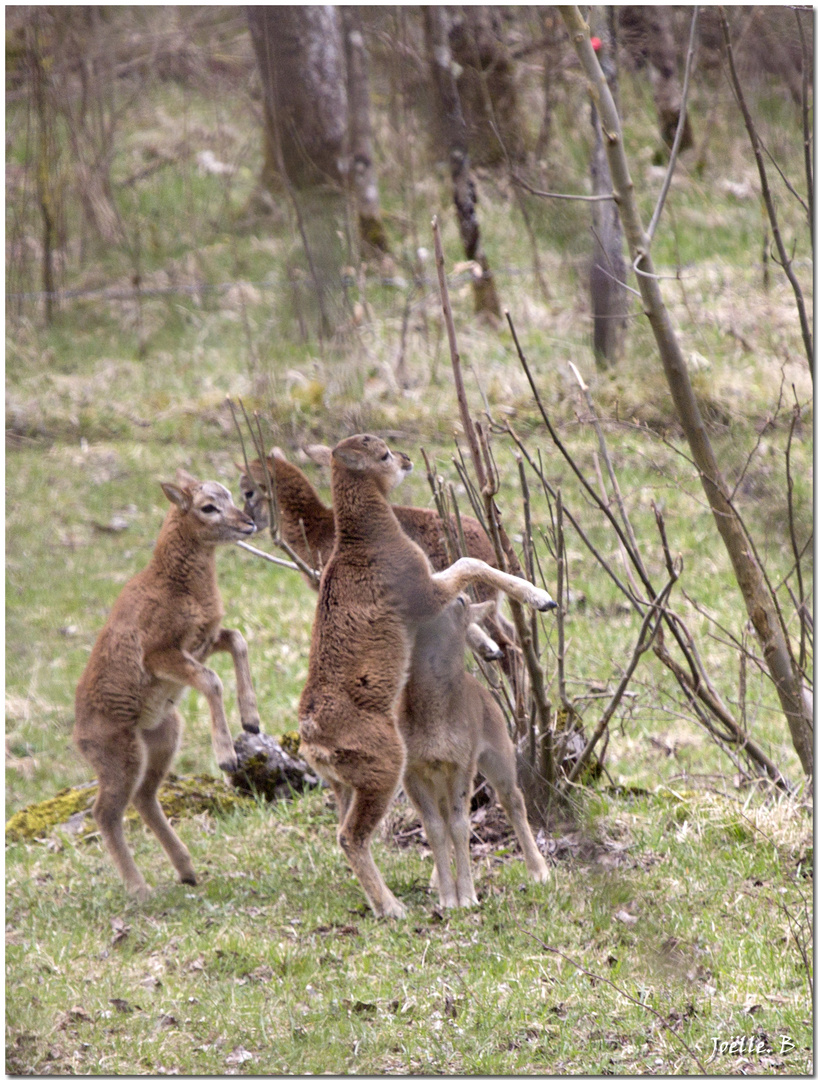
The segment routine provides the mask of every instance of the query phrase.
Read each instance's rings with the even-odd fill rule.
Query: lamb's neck
[[[382,541],[393,534],[400,534],[401,530],[391,506],[380,491],[373,485],[359,482],[349,486],[333,484],[332,494],[335,519],[336,535],[343,540],[369,540],[376,536]]]
[[[203,544],[190,536],[178,511],[172,507],[165,519],[154,549],[152,564],[156,572],[173,587],[186,593],[199,594],[217,592],[215,558],[215,545]]]

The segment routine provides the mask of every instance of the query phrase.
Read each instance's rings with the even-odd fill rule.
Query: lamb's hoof
[[[537,610],[543,612],[549,611],[557,608],[557,604],[545,590],[536,589],[532,599],[532,606]]]
[[[405,918],[408,914],[408,909],[394,896],[384,901],[383,907],[379,915],[383,917],[400,919]]]
[[[184,876],[180,877],[180,883],[191,886],[197,886],[198,884],[195,874],[191,873]]]
[[[231,774],[236,772],[238,768],[238,761],[234,751],[231,757],[218,761],[218,767],[226,773]]]
[[[253,734],[259,734],[260,730],[260,721],[256,720],[257,721],[250,721],[246,722],[242,721],[243,730]]]

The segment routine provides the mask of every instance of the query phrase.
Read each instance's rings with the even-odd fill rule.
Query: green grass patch
[[[691,1073],[697,1066],[676,1035],[704,1062],[711,1056],[714,1039],[766,1034],[771,1050],[755,1063],[793,1073],[809,1071],[811,1056],[810,998],[803,965],[783,911],[802,912],[812,884],[801,876],[797,856],[809,822],[790,809],[685,793],[688,815],[681,824],[668,801],[650,797],[631,807],[612,799],[602,820],[580,832],[575,854],[560,860],[548,886],[531,885],[519,856],[486,856],[475,863],[480,908],[440,917],[427,884],[430,862],[418,849],[377,841],[376,856],[391,886],[411,909],[401,924],[374,921],[334,841],[334,813],[321,793],[216,819],[177,822],[202,878],[198,889],[172,884],[170,869],[140,825],[130,830],[130,842],[157,891],[142,908],[127,901],[99,844],[62,839],[46,848],[15,845],[7,850],[7,1069],[17,1072],[177,1072],[185,1074],[307,1072],[514,1074],[533,1072]],[[740,837],[716,825],[725,816],[745,826]],[[739,1061],[729,1057],[709,1064],[712,1071],[730,1071]]]

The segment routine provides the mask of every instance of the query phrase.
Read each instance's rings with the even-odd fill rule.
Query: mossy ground
[[[97,795],[98,785],[93,782],[74,788],[64,789],[51,798],[28,806],[18,811],[7,820],[5,830],[6,844],[45,838],[59,826],[73,819],[71,833],[81,838],[95,831],[96,826],[90,812]],[[167,817],[172,820],[203,813],[226,813],[240,809],[249,800],[246,793],[228,787],[224,781],[210,775],[182,777],[170,774],[160,787],[158,794],[159,801]],[[133,807],[126,810],[126,820],[133,822],[139,819]]]

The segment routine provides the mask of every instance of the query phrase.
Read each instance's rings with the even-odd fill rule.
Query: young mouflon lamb
[[[436,617],[419,625],[415,638],[409,675],[400,703],[398,729],[407,748],[403,787],[418,812],[435,860],[434,877],[442,908],[477,904],[469,851],[469,811],[475,773],[479,769],[493,787],[519,841],[529,873],[536,882],[548,881],[549,873],[546,862],[538,850],[527,819],[524,799],[516,778],[516,755],[501,709],[484,686],[465,669],[464,655],[467,627],[486,614],[487,605],[473,605],[462,593]],[[456,878],[451,873],[451,854],[455,860]]]
[[[251,518],[235,506],[228,490],[219,483],[198,480],[178,469],[175,484],[161,484],[170,504],[149,564],[125,585],[96,641],[76,691],[74,743],[98,774],[99,792],[92,811],[102,838],[129,892],[144,899],[150,891],[124,839],[123,816],[130,801],[159,840],[182,882],[197,883],[189,852],[168,823],[157,798],[157,790],[169,768],[181,739],[182,719],[175,705],[187,686],[193,686],[206,697],[211,711],[213,749],[220,768],[228,772],[236,770],[236,755],[225,715],[221,680],[203,663],[215,650],[230,652],[234,662],[241,722],[246,731],[258,732],[259,719],[244,639],[238,631],[220,628],[224,610],[216,579],[215,547],[253,535],[255,526]]]

